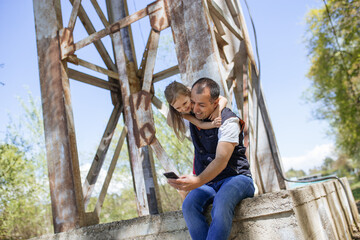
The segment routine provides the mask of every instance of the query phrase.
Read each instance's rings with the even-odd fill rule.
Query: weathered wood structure
[[[83,226],[99,223],[99,215],[122,145],[126,138],[128,147],[137,201],[138,216],[155,214],[161,212],[158,196],[157,181],[152,158],[153,152],[157,157],[166,171],[175,169],[156,137],[152,109],[153,105],[166,115],[166,106],[153,94],[152,84],[180,72],[182,82],[189,86],[200,77],[210,77],[219,83],[229,102],[229,106],[236,106],[241,118],[246,122],[245,135],[245,143],[252,171],[260,193],[272,192],[286,188],[286,184],[275,168],[281,169],[281,160],[262,90],[258,78],[258,72],[241,7],[236,0],[156,0],[135,13],[127,14],[126,1],[106,0],[107,18],[96,0],[90,0],[104,26],[102,30],[96,31],[80,0],[70,0],[73,7],[69,18],[64,28],[60,0],[33,0],[37,41],[43,111],[53,217],[55,232],[61,232]],[[81,184],[79,164],[70,92],[69,78],[109,90],[114,108],[85,181]],[[94,211],[86,212],[85,210],[102,166],[117,123],[122,113],[124,118],[125,126],[119,140],[103,187]],[[173,33],[178,65],[154,74],[155,61],[161,31],[170,27]],[[151,25],[151,30],[141,63],[137,64],[130,24],[147,17]],[[105,69],[77,56],[76,52],[90,44],[94,45],[106,66]],[[89,35],[78,42],[74,42],[74,28],[77,18]],[[85,67],[104,75],[106,80],[67,67],[68,62]],[[100,40],[106,36],[111,36],[115,63],[110,56],[110,52]]]

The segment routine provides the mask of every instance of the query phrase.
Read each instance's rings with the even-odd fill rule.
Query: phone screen
[[[164,173],[163,173],[165,177],[172,179],[175,179],[180,178],[173,172],[166,172]]]

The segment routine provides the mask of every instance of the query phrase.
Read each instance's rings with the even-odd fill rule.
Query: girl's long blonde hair
[[[175,81],[173,82],[167,86],[164,92],[165,93],[165,97],[169,105],[169,107],[170,121],[174,130],[175,134],[180,140],[184,139],[186,129],[185,128],[185,124],[181,113],[179,112],[174,108],[172,106],[175,102],[179,95],[189,96],[190,98],[191,94],[191,91],[183,84]]]

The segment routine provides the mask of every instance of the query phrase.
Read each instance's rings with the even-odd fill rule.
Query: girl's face
[[[189,96],[183,95],[179,95],[175,101],[171,106],[176,110],[181,113],[186,114],[190,113],[191,109],[191,101]]]

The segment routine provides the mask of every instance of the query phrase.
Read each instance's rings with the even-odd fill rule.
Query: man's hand
[[[176,179],[168,179],[168,182],[170,185],[178,190],[186,191],[190,191],[201,186],[200,180],[199,177],[191,175],[183,175]]]

